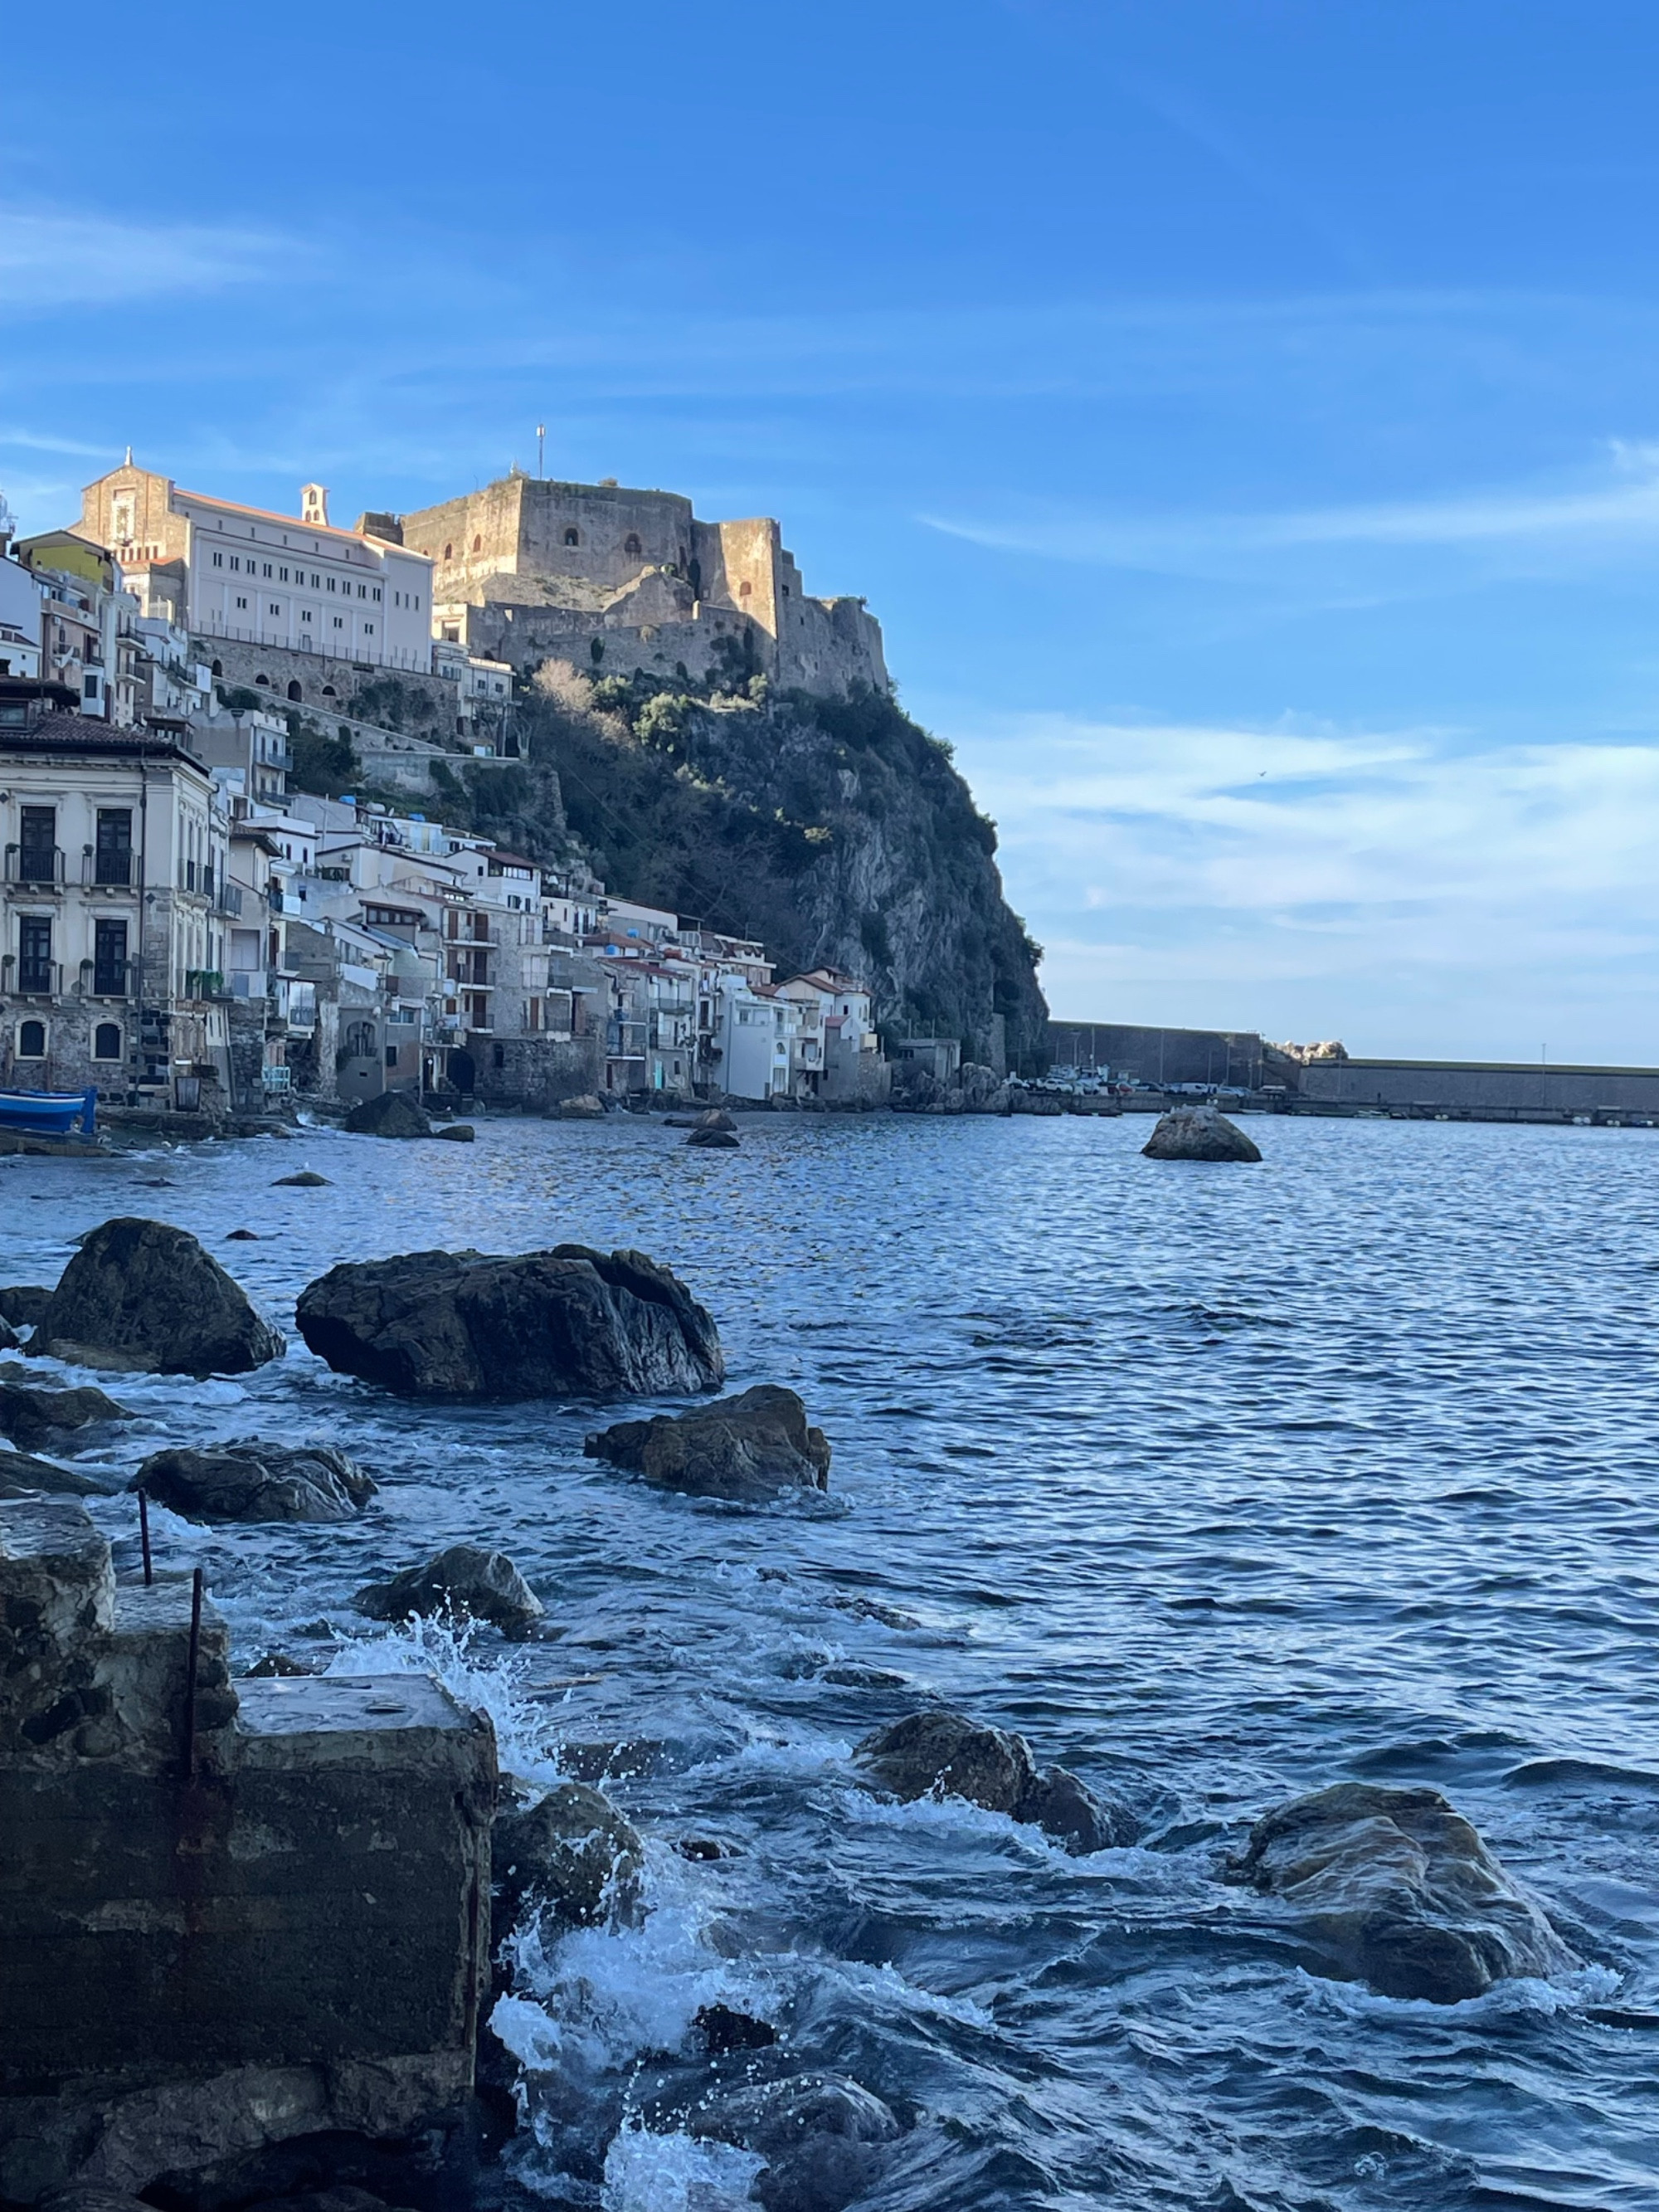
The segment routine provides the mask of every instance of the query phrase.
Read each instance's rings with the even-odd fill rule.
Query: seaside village
[[[0,1085],[99,1096],[120,1107],[239,1115],[404,1091],[534,1112],[597,1113],[607,1103],[717,1098],[855,1108],[884,1103],[890,1080],[863,982],[830,969],[780,978],[763,947],[614,896],[582,869],[557,868],[443,824],[432,794],[462,762],[486,775],[521,757],[514,687],[551,659],[589,672],[700,676],[732,665],[816,690],[886,684],[878,629],[860,600],[808,599],[775,521],[702,524],[678,495],[553,483],[520,473],[420,515],[365,514],[349,530],[329,522],[325,489],[307,485],[293,517],[187,492],[129,459],[86,489],[78,520],[21,538],[0,499],[0,819],[4,910],[0,963]],[[323,798],[290,787],[294,732],[345,741],[377,798]],[[928,1060],[955,1048],[921,1040]]]

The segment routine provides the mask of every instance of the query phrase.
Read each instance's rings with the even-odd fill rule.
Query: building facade
[[[129,462],[85,487],[76,536],[110,552],[138,594],[144,614],[162,614],[198,637],[348,663],[366,669],[431,672],[431,564],[422,555],[362,528],[348,532],[328,523],[326,490],[313,484],[302,489],[301,516],[287,516],[185,490],[164,476]]]
[[[0,681],[0,838],[4,944],[0,945],[0,1081],[15,1088],[76,1090],[95,1085],[108,1097],[192,1106],[229,1098],[224,971],[232,892],[227,877],[228,829],[206,768],[177,746],[145,732],[118,730],[63,708],[33,685],[10,695]]]

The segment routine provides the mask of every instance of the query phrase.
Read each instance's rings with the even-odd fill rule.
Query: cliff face
[[[1012,1068],[1041,1050],[1046,1011],[1035,975],[1037,951],[1003,898],[993,825],[979,814],[946,750],[885,697],[867,692],[848,700],[766,696],[763,684],[703,699],[613,680],[596,684],[555,664],[519,714],[531,755],[524,771],[463,775],[472,825],[544,859],[583,852],[612,891],[763,941],[784,973],[829,962],[866,978],[876,994],[878,1022],[891,1033],[957,1036],[967,1057],[989,1061],[1003,1048]]]

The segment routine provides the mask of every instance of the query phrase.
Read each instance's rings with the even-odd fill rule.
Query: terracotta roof
[[[0,751],[33,750],[50,752],[91,751],[154,759],[173,759],[193,767],[205,780],[210,773],[206,764],[176,744],[143,730],[114,727],[100,720],[68,712],[52,714],[23,728],[0,728]]]
[[[371,540],[364,534],[327,523],[307,522],[301,518],[234,501],[216,495],[200,494],[175,486],[175,496],[277,523],[289,528],[312,532],[361,544],[371,542],[396,550],[415,553],[417,557],[428,557],[415,549],[379,538]]]

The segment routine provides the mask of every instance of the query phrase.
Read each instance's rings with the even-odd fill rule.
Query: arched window
[[[333,698],[337,696],[336,688],[331,685],[325,684],[322,687],[322,696]]]
[[[739,597],[746,599],[752,594],[752,585],[750,581],[745,580],[739,584]]]
[[[302,687],[298,680],[290,680],[287,687],[287,696],[290,701],[296,702],[302,700],[303,695]]]
[[[17,1032],[16,1057],[20,1060],[45,1059],[46,1046],[46,1029],[44,1022],[31,1018],[20,1023]]]
[[[579,545],[580,542],[579,532],[574,527],[568,527],[563,533],[563,543],[568,547],[574,547]]]
[[[373,1024],[359,1021],[348,1024],[345,1039],[345,1051],[348,1057],[373,1058],[376,1052],[375,1034]]]
[[[123,1034],[119,1024],[113,1023],[101,1023],[96,1026],[94,1035],[93,1056],[95,1060],[105,1062],[119,1061],[123,1056]]]
[[[625,541],[624,549],[625,555],[631,557],[641,557],[642,554],[641,542],[637,534],[630,533]]]
[[[268,674],[263,673],[258,673],[255,678],[255,685],[265,688],[270,688],[271,680]]]
[[[224,672],[222,661],[216,659],[211,664],[211,675],[216,678],[222,678]]]
[[[482,552],[482,538],[481,534],[475,534],[472,547],[473,553]]]
[[[446,562],[453,559],[453,543],[447,543],[444,547],[443,558]]]

